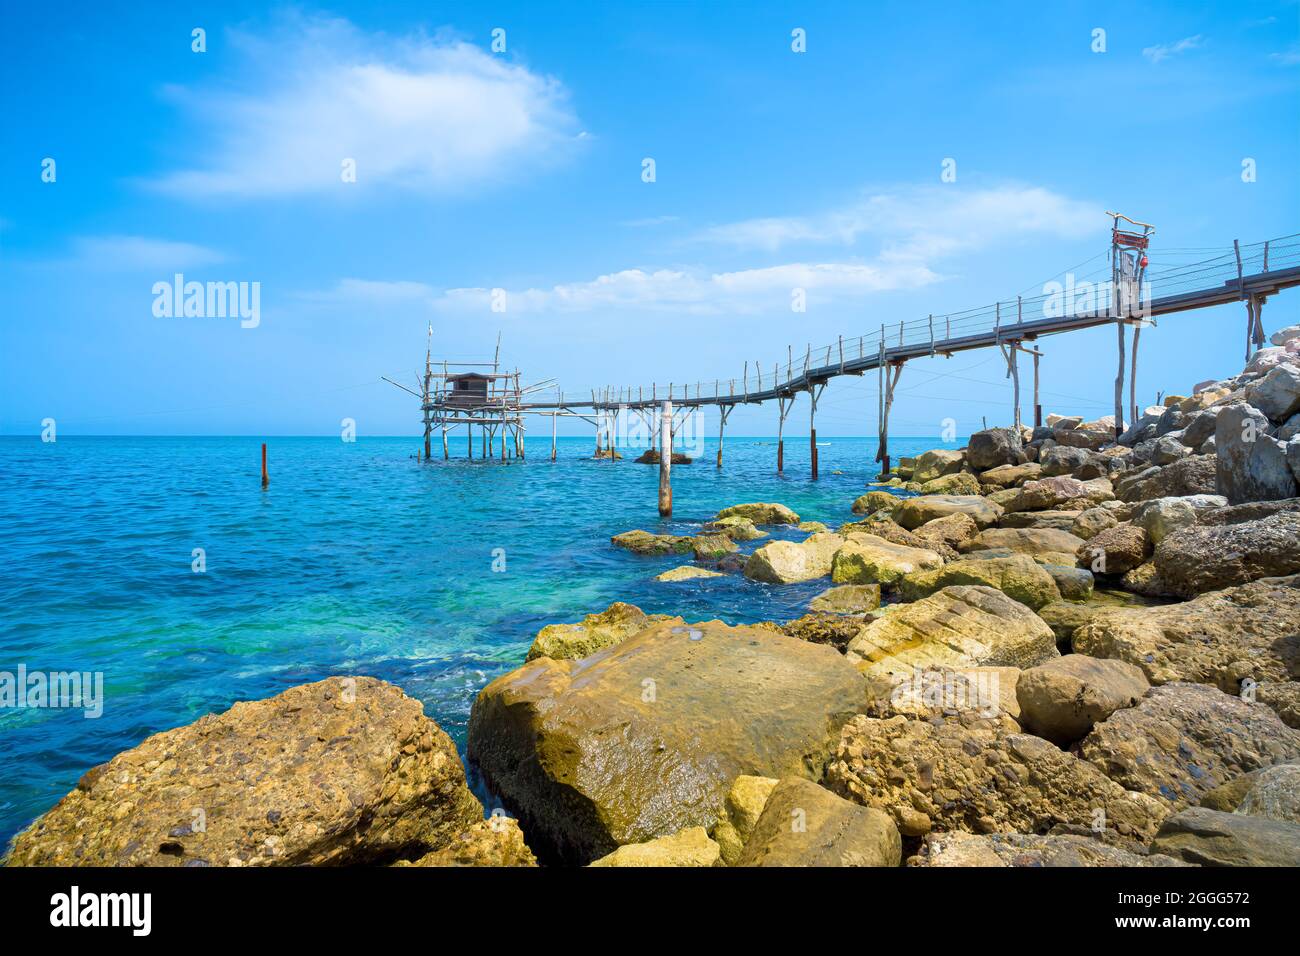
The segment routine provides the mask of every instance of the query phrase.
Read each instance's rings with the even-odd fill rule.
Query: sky
[[[1105,266],[1110,209],[1157,225],[1152,266],[1187,263],[1232,246],[1300,232],[1300,13],[1297,2],[1070,4],[820,3],[345,3],[285,6],[246,3],[18,4],[5,0],[0,45],[0,434],[37,435],[50,417],[61,435],[335,435],[350,417],[359,436],[418,434],[418,402],[381,378],[413,384],[432,324],[434,358],[489,362],[500,334],[502,362],[529,383],[555,379],[566,391],[740,378],[742,370],[898,322],[1042,292],[1045,281],[1081,263],[1080,275]],[[996,349],[908,362],[897,391],[891,433],[924,437],[954,418],[961,434],[1011,418],[1011,387]],[[1245,309],[1228,306],[1168,317],[1142,335],[1139,403],[1241,370]],[[1115,333],[1102,329],[1041,340],[1044,410],[1099,416],[1113,407]],[[818,405],[819,435],[874,434],[876,378],[834,380]],[[250,317],[166,314],[175,275],[187,282],[245,284]],[[739,407],[727,434],[773,435],[776,407]],[[1271,299],[1263,313],[1268,331],[1300,321],[1300,290]],[[800,399],[786,434],[807,433],[806,399]],[[589,424],[566,420],[561,433],[590,434]]]

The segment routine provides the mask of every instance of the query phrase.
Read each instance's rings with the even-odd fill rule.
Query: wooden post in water
[[[552,437],[551,458],[552,462],[557,460],[557,447],[556,443],[557,435],[557,430],[558,412],[552,414]]]
[[[780,475],[783,471],[783,428],[785,419],[788,413],[788,409],[794,400],[794,395],[787,397],[778,397],[779,414],[777,460],[777,470]]]
[[[723,453],[724,431],[726,422],[729,415],[734,406],[724,405],[719,406],[720,412],[719,442],[717,454],[716,467],[721,470],[723,461]]]
[[[658,501],[658,508],[661,518],[672,517],[672,494],[670,473],[672,454],[672,401],[663,401],[661,409],[660,434],[660,459]]]
[[[448,429],[444,426],[442,429],[442,441],[444,453],[444,460],[449,460],[449,448]]]
[[[267,447],[266,443],[262,443],[261,448],[261,487],[265,488],[269,485],[269,480],[267,468]]]
[[[816,443],[815,415],[818,393],[815,387],[810,381],[809,385],[810,407],[810,448],[811,478],[815,481],[818,477],[818,451]]]
[[[1039,362],[1041,355],[1041,351],[1033,350],[1033,390],[1034,412],[1034,423],[1036,428],[1042,426],[1042,407],[1040,403],[1039,392]]]

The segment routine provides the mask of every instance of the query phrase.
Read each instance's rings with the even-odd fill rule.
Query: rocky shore
[[[702,586],[694,579],[733,574],[756,588],[825,581],[802,618],[737,626],[647,613],[625,602],[540,630],[524,664],[481,690],[469,720],[467,757],[509,814],[485,816],[450,740],[400,689],[370,678],[330,678],[156,735],[87,773],[74,791],[14,839],[8,865],[220,865],[977,866],[1300,866],[1300,326],[1276,333],[1238,376],[1167,397],[1117,435],[1114,420],[1051,415],[1039,429],[992,428],[972,435],[964,449],[936,449],[906,460],[850,504],[851,518],[833,529],[771,501],[728,506],[689,536],[633,529],[612,537],[667,588]]]

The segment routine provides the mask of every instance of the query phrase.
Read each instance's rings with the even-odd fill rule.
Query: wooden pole
[[[1139,418],[1137,391],[1137,379],[1138,353],[1141,328],[1141,324],[1137,323],[1134,327],[1132,342],[1132,353],[1130,369],[1130,387],[1129,391],[1130,407],[1130,422],[1137,422]]]
[[[552,414],[552,437],[551,460],[556,462],[557,458],[557,446],[556,442],[557,436],[557,429],[558,413]]]
[[[671,401],[663,401],[661,408],[660,435],[660,459],[658,501],[658,508],[661,518],[672,517],[672,494],[670,473],[672,454],[672,422],[673,414]]]
[[[724,433],[726,421],[731,408],[735,406],[720,406],[719,444],[717,452],[716,467],[721,470],[723,461],[723,453]]]
[[[267,447],[266,443],[262,443],[261,448],[261,487],[265,488],[269,485],[269,480],[267,468]]]
[[[1042,426],[1042,407],[1040,403],[1039,392],[1039,385],[1040,381],[1039,370],[1039,364],[1040,354],[1036,349],[1033,354],[1033,390],[1034,412],[1034,420],[1036,428]]]
[[[810,450],[811,476],[813,480],[818,480],[818,451],[816,443],[815,414],[818,396],[815,387],[809,382],[810,408]]]
[[[1118,365],[1115,383],[1114,405],[1115,411],[1115,434],[1117,439],[1124,430],[1123,417],[1124,419],[1123,398],[1125,363],[1125,338],[1124,323],[1117,318],[1116,322],[1118,333]]]
[[[1013,399],[1014,403],[1013,418],[1014,427],[1018,430],[1021,422],[1020,389],[1020,383],[1018,369],[1017,353],[1019,348],[1019,340],[1011,342],[1010,361],[1010,369],[1013,381]]]
[[[786,398],[778,397],[779,414],[778,435],[777,462],[777,468],[778,474],[783,473],[783,427],[787,412],[787,402],[793,403],[793,396]]]

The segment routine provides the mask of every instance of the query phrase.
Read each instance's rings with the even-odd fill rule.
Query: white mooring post
[[[660,460],[658,502],[658,509],[661,517],[672,517],[672,494],[670,474],[672,453],[672,401],[663,401],[662,406],[660,428]]]

